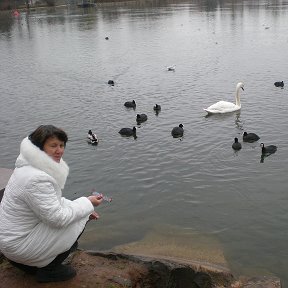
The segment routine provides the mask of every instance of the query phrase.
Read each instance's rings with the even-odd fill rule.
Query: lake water
[[[88,225],[81,242],[82,247],[97,250],[112,249],[121,245],[139,243],[152,251],[169,246],[172,254],[178,249],[188,257],[189,248],[196,253],[218,246],[233,273],[249,275],[277,275],[288,288],[288,201],[287,176],[288,126],[287,122],[288,100],[287,89],[275,88],[273,82],[283,80],[287,85],[288,33],[288,1],[253,0],[241,1],[199,1],[146,1],[98,5],[87,10],[68,7],[21,12],[20,17],[14,18],[3,11],[0,15],[0,72],[1,122],[0,139],[1,154],[0,167],[13,168],[21,140],[41,124],[53,124],[67,131],[69,139],[64,159],[70,167],[70,173],[63,194],[71,199],[89,194],[94,189],[114,198],[111,204],[104,204],[97,209],[102,219]],[[235,101],[235,86],[241,80],[245,86],[245,91],[241,91],[242,112],[208,117],[203,109],[220,100]],[[261,155],[260,142],[277,145],[278,151],[260,163]],[[118,133],[121,127],[137,127],[137,139],[121,137]],[[257,133],[261,138],[257,143],[242,143],[242,135],[244,131]],[[100,140],[98,147],[90,145],[85,141],[89,128],[96,132]],[[174,139],[171,135],[172,127],[184,124],[184,138]],[[136,124],[136,113],[147,113],[148,121],[140,125]],[[234,152],[231,146],[236,136],[243,146],[239,152]],[[135,99],[137,108],[130,110],[123,106],[124,102]],[[158,102],[163,110],[156,116],[152,107]],[[167,71],[169,65],[176,65],[175,72]],[[110,79],[115,81],[115,87],[107,84]]]

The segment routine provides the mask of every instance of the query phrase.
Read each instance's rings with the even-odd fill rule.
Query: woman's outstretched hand
[[[94,212],[90,214],[89,219],[90,220],[95,220],[99,219],[99,214],[98,213],[94,211]]]
[[[97,195],[98,196],[94,195],[88,196],[88,198],[91,202],[94,207],[95,207],[101,204],[103,200],[103,195],[101,194]]]

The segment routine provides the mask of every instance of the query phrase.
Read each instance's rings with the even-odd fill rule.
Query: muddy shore
[[[0,287],[21,288],[28,288],[32,287],[37,288],[77,288],[81,287],[86,288],[181,288],[208,288],[216,287],[220,288],[224,287],[239,288],[280,288],[281,284],[279,279],[275,277],[257,277],[249,278],[242,276],[237,279],[225,268],[188,261],[182,261],[169,259],[113,253],[108,253],[77,250],[69,259],[70,264],[76,269],[77,273],[76,277],[68,281],[56,283],[37,283],[34,276],[28,275],[14,267],[9,263],[5,257],[1,256],[0,265]]]

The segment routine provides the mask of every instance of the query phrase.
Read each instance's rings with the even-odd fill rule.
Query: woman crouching
[[[7,184],[0,207],[0,250],[13,265],[30,274],[36,274],[37,282],[51,282],[64,281],[74,277],[77,273],[71,266],[61,264],[71,252],[77,249],[77,241],[83,231],[88,220],[99,219],[98,215],[93,209],[102,202],[102,195],[98,196],[81,197],[72,201],[62,197],[62,192],[70,169],[62,158],[68,139],[67,135],[63,130],[51,125],[41,125],[32,133],[21,142],[19,155],[16,161],[14,171]]]

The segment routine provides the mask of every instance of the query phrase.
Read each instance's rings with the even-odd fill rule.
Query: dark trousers
[[[70,253],[74,252],[77,249],[78,245],[78,241],[76,241],[71,247],[70,249],[56,256],[56,258],[50,263],[46,266],[42,268],[47,269],[52,269],[58,265],[62,265],[60,264],[68,257]],[[8,261],[12,264],[12,265],[29,274],[33,274],[32,275],[36,273],[38,268],[34,266],[25,265],[20,263],[15,262],[11,260]]]
[[[78,240],[80,236],[79,236],[75,243],[72,245],[70,249],[56,256],[56,257],[53,261],[43,268],[52,268],[56,266],[61,264],[69,255],[70,253],[75,252],[78,246]]]

